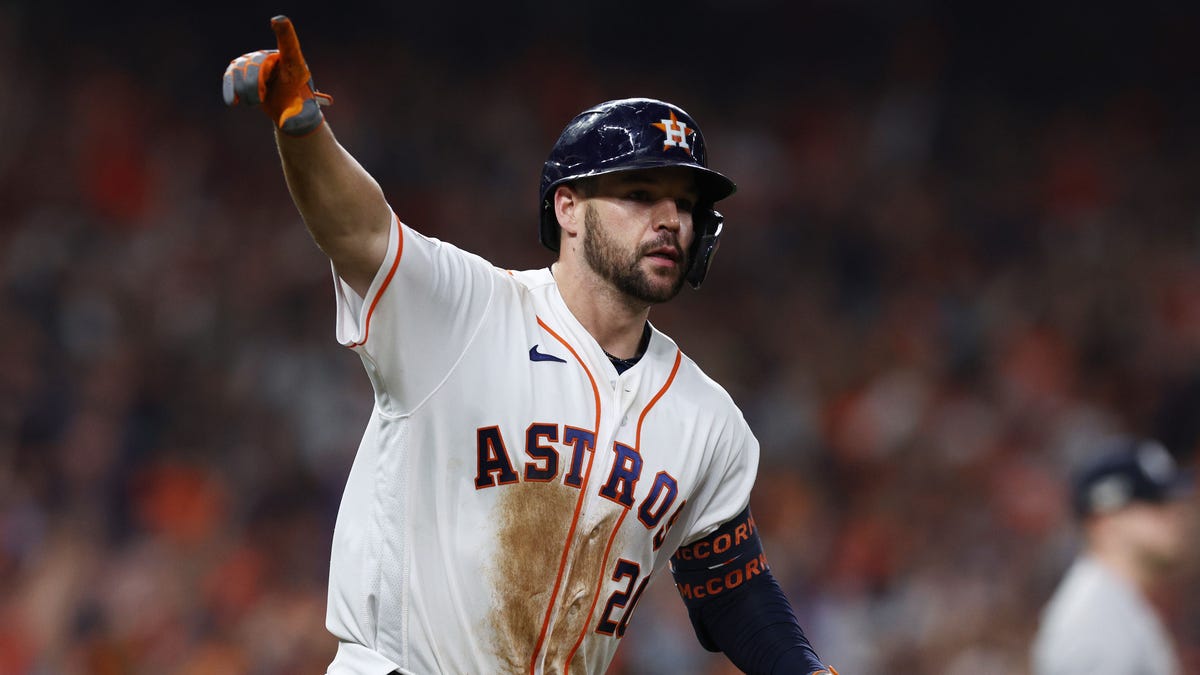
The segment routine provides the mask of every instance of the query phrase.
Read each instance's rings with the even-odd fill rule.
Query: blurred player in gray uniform
[[[1170,637],[1148,597],[1183,558],[1193,507],[1188,498],[1195,486],[1191,474],[1179,471],[1171,455],[1157,441],[1142,439],[1118,439],[1078,472],[1073,487],[1073,505],[1083,528],[1084,548],[1064,577],[1044,611],[1032,651],[1033,672],[1037,675],[1181,675],[1183,671]]]

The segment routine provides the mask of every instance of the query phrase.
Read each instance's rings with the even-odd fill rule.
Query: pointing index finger
[[[279,15],[272,18],[271,23],[272,28],[276,35],[279,53],[281,61],[288,62],[301,61],[302,57],[298,40],[294,27],[289,18],[283,15]]]

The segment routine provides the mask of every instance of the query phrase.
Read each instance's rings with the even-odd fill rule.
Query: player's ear
[[[582,232],[585,211],[583,196],[575,187],[569,184],[557,186],[553,197],[555,214],[562,231],[563,240],[570,236],[576,236]]]

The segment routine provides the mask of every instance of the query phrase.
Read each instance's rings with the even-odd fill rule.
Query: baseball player
[[[1187,538],[1190,504],[1183,498],[1193,490],[1193,478],[1177,469],[1173,458],[1160,443],[1147,439],[1116,439],[1078,473],[1073,492],[1073,503],[1084,529],[1085,547],[1064,577],[1044,611],[1032,652],[1034,675],[1178,675],[1183,672],[1168,634],[1146,595],[1160,585],[1165,572],[1181,560]]]
[[[350,473],[334,531],[326,625],[340,643],[327,673],[603,673],[611,661],[651,575],[669,565],[701,643],[751,673],[828,673],[804,635],[768,566],[747,501],[756,475],[758,444],[730,397],[647,320],[650,306],[672,299],[684,283],[700,287],[721,235],[722,221],[713,204],[736,190],[731,180],[707,167],[704,140],[694,120],[679,107],[647,98],[606,102],[579,115],[566,127],[543,167],[539,239],[559,256],[548,269],[509,272],[444,242],[422,236],[394,215],[379,186],[336,141],[320,109],[332,99],[316,91],[289,19],[272,19],[279,48],[235,58],[224,75],[223,95],[229,105],[261,105],[274,124],[286,181],[307,228],[333,264],[338,340],[359,354],[374,388],[374,407]]]

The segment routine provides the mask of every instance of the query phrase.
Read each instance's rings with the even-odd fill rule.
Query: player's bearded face
[[[595,273],[611,282],[619,291],[641,301],[654,304],[665,302],[676,296],[682,287],[689,264],[688,252],[680,247],[677,236],[669,232],[664,232],[655,240],[643,243],[631,249],[624,247],[607,232],[594,205],[589,203],[585,210],[583,248],[586,261]],[[680,254],[680,264],[671,272],[649,271],[644,268],[643,261],[650,252],[664,246],[676,247]]]

